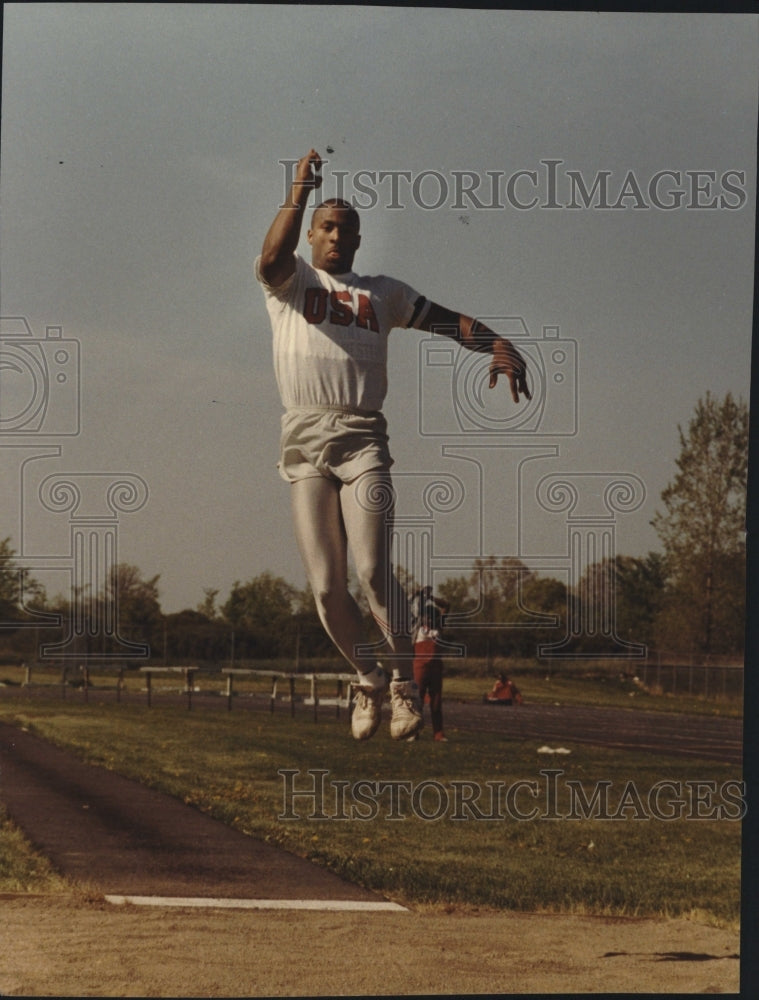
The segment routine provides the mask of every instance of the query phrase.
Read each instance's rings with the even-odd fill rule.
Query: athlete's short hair
[[[314,221],[316,214],[320,209],[336,207],[347,210],[355,221],[357,229],[360,229],[360,218],[355,206],[346,200],[338,198],[329,198],[317,205],[313,212],[312,219],[311,228],[314,228]]]

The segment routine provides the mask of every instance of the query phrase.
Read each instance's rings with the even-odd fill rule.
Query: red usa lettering
[[[379,324],[369,296],[357,292],[357,304],[354,306],[350,291],[332,291],[320,286],[305,289],[303,316],[309,324],[318,325],[328,318],[331,324],[341,326],[353,325],[379,333]]]

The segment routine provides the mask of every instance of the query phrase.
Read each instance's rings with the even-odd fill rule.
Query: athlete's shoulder
[[[293,255],[294,269],[283,281],[275,285],[268,283],[261,272],[261,254],[256,258],[254,264],[255,277],[260,282],[267,297],[285,302],[294,294],[298,286],[305,282],[316,280],[316,272],[296,251]]]
[[[407,283],[393,276],[382,273],[376,274],[359,274],[353,273],[351,277],[354,283],[361,284],[379,289],[388,289],[405,288],[409,287]]]

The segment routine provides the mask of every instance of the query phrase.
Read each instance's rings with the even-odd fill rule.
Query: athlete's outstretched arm
[[[490,387],[495,387],[499,373],[508,376],[513,400],[518,403],[522,393],[528,401],[531,397],[526,382],[526,362],[520,353],[509,340],[498,335],[484,324],[467,315],[450,310],[435,303],[431,303],[429,308],[415,328],[428,332],[439,333],[450,337],[469,350],[491,353],[493,358],[490,367]]]
[[[298,161],[294,179],[285,201],[278,212],[264,239],[260,264],[260,272],[266,283],[275,287],[283,283],[295,270],[294,256],[300,237],[304,213],[311,190],[316,190],[321,186],[322,178],[319,169],[321,165],[321,156],[312,148],[308,154]]]

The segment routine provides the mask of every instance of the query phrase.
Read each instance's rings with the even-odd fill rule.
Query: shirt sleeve
[[[407,328],[412,327],[417,323],[422,321],[429,310],[431,304],[429,300],[420,295],[414,304],[413,312],[406,325]]]
[[[393,314],[392,325],[403,328],[407,328],[423,319],[430,307],[430,302],[410,286],[396,279],[388,278],[392,286],[392,292]]]
[[[254,267],[255,276],[266,292],[276,298],[282,300],[287,299],[298,272],[300,258],[295,253],[296,270],[285,281],[276,286],[271,285],[264,280],[260,268],[261,256],[260,254],[255,258]]]

